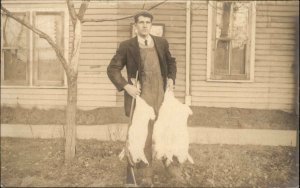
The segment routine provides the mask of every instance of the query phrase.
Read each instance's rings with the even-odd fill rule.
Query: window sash
[[[56,67],[57,66],[59,67],[59,71],[54,73],[59,74],[60,80],[47,80],[40,78],[39,77],[39,71],[44,68],[42,68],[43,64],[40,63],[49,63],[48,59],[47,61],[43,60],[39,61],[39,51],[42,49],[37,47],[37,42],[42,39],[35,35],[33,38],[33,83],[34,85],[38,85],[61,86],[64,84],[64,73],[63,68],[57,57],[54,51],[50,45],[48,46],[50,47],[45,50],[50,49],[55,56],[56,60],[56,62],[51,62],[53,63],[57,63]],[[50,12],[52,11],[47,12],[43,11],[44,12],[33,12],[33,25],[37,27],[37,16],[42,15],[52,15],[56,16],[56,15],[60,16],[61,23],[59,27],[60,27],[60,32],[57,37],[55,32],[55,38],[52,38],[57,44],[60,48],[63,53],[64,41],[63,39],[64,35],[64,16],[63,12]]]
[[[25,29],[26,43],[27,47],[26,46],[26,51],[27,55],[25,67],[25,73],[26,77],[25,80],[6,80],[5,77],[5,61],[4,63],[5,51],[19,50],[18,49],[16,46],[12,46],[8,45],[9,46],[4,46],[3,42],[1,42],[1,84],[6,85],[17,85],[24,86],[29,85],[29,81],[30,69],[29,71],[30,65],[29,67],[30,61],[30,32],[25,26],[22,26],[24,30]],[[25,18],[28,23],[30,20],[30,12],[12,12],[13,14],[18,15],[25,15]],[[4,31],[4,16],[1,16],[1,18],[3,22],[1,22],[1,31]],[[4,41],[4,32],[1,32],[1,41]],[[11,19],[14,20],[11,18],[7,17],[7,19]]]
[[[239,74],[233,73],[231,69],[232,67],[232,58],[233,54],[232,51],[233,49],[231,44],[234,39],[229,36],[225,38],[217,38],[216,35],[217,24],[216,26],[217,18],[217,13],[216,2],[214,2],[214,7],[212,13],[211,20],[212,18],[211,39],[211,52],[212,50],[210,61],[210,79],[215,80],[249,80],[250,78],[250,61],[251,51],[252,23],[252,6],[250,6],[249,5],[248,14],[248,21],[247,23],[249,27],[248,28],[248,38],[245,47],[244,51],[245,51],[244,55],[245,61],[244,66],[244,70],[245,74]],[[218,41],[225,41],[229,43],[228,58],[229,58],[228,67],[226,71],[228,73],[224,74],[219,74],[215,71],[217,71],[216,64],[216,55],[217,45]],[[233,15],[231,13],[230,17],[230,21],[232,24],[232,17]],[[229,32],[230,34],[232,27],[231,29],[230,27]],[[252,2],[249,2],[250,4],[251,5]],[[233,8],[232,6],[231,9]]]

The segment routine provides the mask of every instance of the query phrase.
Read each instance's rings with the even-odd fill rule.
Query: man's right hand
[[[139,96],[141,92],[139,88],[136,88],[134,85],[128,84],[124,86],[124,88],[128,94],[134,98],[136,98],[137,94]]]

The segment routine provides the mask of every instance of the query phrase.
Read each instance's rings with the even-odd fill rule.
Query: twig
[[[74,4],[72,0],[66,0],[67,5],[68,7],[69,13],[72,23],[73,27],[75,27],[77,16],[76,17],[76,12],[74,6]]]
[[[122,18],[107,19],[82,19],[81,23],[82,21],[82,23],[89,22],[98,22],[113,21],[117,21],[127,19],[132,18],[135,16],[133,15],[129,15],[131,16],[120,17]],[[146,10],[149,11],[165,3],[167,0],[162,1],[164,2],[157,3],[157,4],[153,6]]]
[[[81,5],[78,13],[77,16],[79,20],[82,20],[88,7],[90,0],[84,0]]]

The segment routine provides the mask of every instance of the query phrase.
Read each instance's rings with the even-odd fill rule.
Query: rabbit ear
[[[187,104],[186,107],[187,111],[191,116],[193,113],[191,109]]]
[[[192,164],[194,164],[194,160],[193,159],[190,155],[189,153],[188,155],[188,161]]]
[[[193,112],[189,106],[190,112],[191,116],[193,113]]]

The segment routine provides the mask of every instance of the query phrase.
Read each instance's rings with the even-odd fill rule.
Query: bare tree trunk
[[[67,73],[68,83],[68,95],[67,104],[66,115],[66,119],[65,140],[66,138],[65,147],[65,162],[69,162],[75,157],[76,147],[76,122],[77,100],[77,85],[78,69],[79,55],[81,43],[81,23],[77,18],[76,23],[76,24],[74,28],[74,33],[73,46],[72,53],[69,65],[71,71]]]
[[[69,78],[68,79],[68,96],[67,100],[66,119],[66,127],[65,136],[66,140],[65,145],[65,162],[68,162],[75,157],[76,137],[76,121],[77,101],[77,73],[76,75]]]

